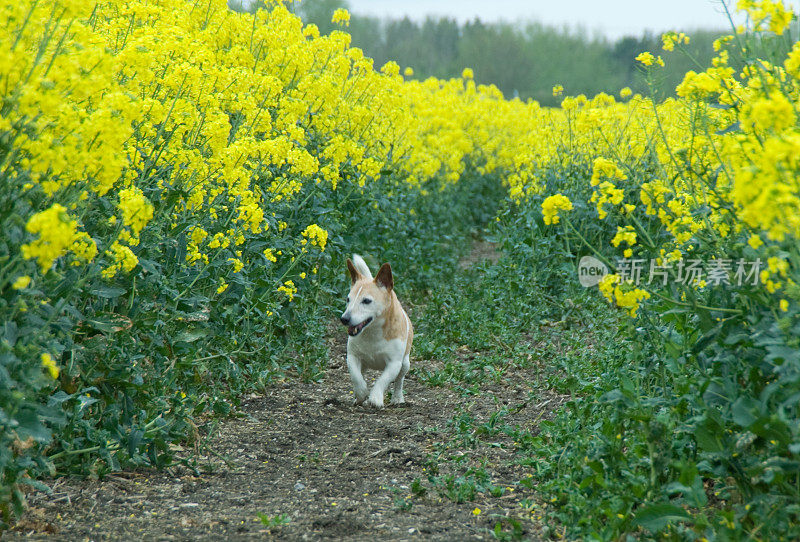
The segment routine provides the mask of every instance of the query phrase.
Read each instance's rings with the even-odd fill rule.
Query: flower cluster
[[[599,284],[599,288],[604,297],[618,306],[622,308],[627,309],[630,316],[635,317],[642,301],[646,299],[650,298],[650,293],[642,289],[634,287],[629,281],[622,282],[619,275],[613,274],[609,274],[602,278]]]
[[[310,224],[302,233],[302,237],[301,242],[304,246],[310,239],[311,244],[319,247],[324,252],[328,237],[328,232],[320,227],[316,224]]]
[[[547,225],[559,223],[560,218],[558,214],[559,210],[563,210],[568,211],[573,209],[572,203],[570,201],[567,197],[560,194],[556,194],[548,197],[542,202],[542,211],[544,223]]]
[[[73,248],[77,248],[77,252],[87,260],[93,259],[96,249],[96,245],[85,233],[77,230],[78,222],[70,217],[65,207],[59,204],[53,204],[49,209],[34,214],[28,221],[25,229],[30,233],[39,237],[35,240],[21,246],[23,257],[27,259],[35,259],[39,265],[42,273],[46,272],[58,258],[64,255]]]

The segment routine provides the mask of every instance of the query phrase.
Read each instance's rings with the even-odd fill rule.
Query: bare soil
[[[532,374],[507,374],[503,384],[490,385],[481,395],[466,397],[451,388],[421,385],[412,370],[406,382],[406,404],[379,410],[352,406],[352,394],[345,364],[344,332],[331,340],[332,360],[322,382],[285,381],[262,395],[245,398],[241,417],[222,420],[211,438],[209,450],[199,455],[200,475],[182,466],[161,471],[124,471],[100,479],[64,478],[49,481],[54,492],[29,494],[29,509],[13,530],[0,535],[1,540],[243,540],[266,539],[293,540],[491,540],[493,525],[507,517],[521,518],[525,538],[538,538],[539,527],[520,505],[522,499],[536,499],[531,490],[515,483],[527,475],[514,460],[513,447],[504,434],[460,448],[452,443],[451,421],[455,414],[466,412],[475,419],[486,422],[491,414],[505,406],[509,413],[506,421],[530,429],[566,399],[560,396],[531,394]],[[436,449],[457,457],[441,465],[439,474],[450,472],[454,464],[479,465],[491,473],[494,485],[508,488],[500,498],[478,494],[473,501],[457,504],[445,498],[427,482],[431,455]],[[424,496],[413,495],[410,488],[416,477],[429,487]],[[286,521],[274,526],[266,523],[284,513]]]

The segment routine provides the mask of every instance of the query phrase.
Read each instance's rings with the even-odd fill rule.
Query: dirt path
[[[419,382],[412,371],[407,381],[407,404],[378,411],[351,405],[352,395],[345,365],[344,336],[331,339],[332,360],[323,382],[308,384],[290,380],[268,390],[264,396],[252,396],[243,403],[244,418],[222,420],[209,446],[215,452],[199,457],[202,475],[181,466],[164,472],[148,471],[116,473],[101,480],[63,478],[53,482],[53,495],[38,493],[29,495],[30,508],[13,531],[0,536],[4,540],[29,539],[68,540],[249,540],[253,539],[322,540],[491,540],[490,530],[505,516],[518,517],[520,500],[531,495],[523,486],[509,487],[525,475],[513,461],[513,446],[498,446],[505,436],[495,435],[491,444],[452,445],[452,419],[459,411],[483,422],[505,405],[512,412],[506,420],[521,426],[533,423],[556,404],[551,398],[531,404],[527,375],[517,375],[501,384],[490,386],[480,395],[467,398],[446,387],[429,387]],[[497,499],[478,493],[471,502],[456,504],[430,488],[424,495],[412,495],[411,487],[415,477],[426,481],[434,449],[465,458],[464,464],[481,464],[492,474],[492,483],[509,490]],[[536,525],[525,525],[526,537],[535,536]],[[452,468],[449,461],[440,473]]]
[[[203,540],[247,540],[272,536],[283,539],[414,540],[491,540],[487,532],[494,524],[487,514],[473,515],[477,502],[457,504],[433,495],[415,499],[410,511],[401,508],[414,478],[422,472],[425,459],[463,399],[447,389],[425,387],[409,377],[406,405],[376,411],[350,405],[349,381],[341,357],[323,382],[311,384],[292,382],[271,390],[266,396],[249,399],[243,409],[249,418],[225,420],[220,426],[211,448],[230,462],[213,455],[201,459],[214,466],[214,471],[197,476],[184,469],[171,474],[162,472],[122,472],[100,480],[60,479],[54,485],[53,495],[31,495],[30,509],[14,531],[1,538],[10,540],[26,537],[54,540],[194,539]],[[286,513],[289,523],[268,527],[257,519],[260,513],[272,518]],[[472,404],[476,413],[495,404],[496,395],[483,397],[487,405]]]

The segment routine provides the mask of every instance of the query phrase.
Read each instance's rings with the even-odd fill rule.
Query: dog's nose
[[[340,319],[343,325],[349,325],[351,319],[349,315],[343,314]]]

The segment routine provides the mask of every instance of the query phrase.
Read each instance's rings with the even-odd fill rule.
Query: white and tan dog
[[[347,306],[341,317],[341,322],[348,327],[347,363],[355,395],[354,405],[360,405],[368,398],[367,404],[377,408],[384,407],[384,395],[389,384],[393,382],[392,404],[404,403],[403,380],[410,367],[409,356],[413,338],[413,328],[395,293],[391,266],[387,263],[383,264],[374,279],[367,265],[360,256],[354,255],[352,260],[348,259],[347,264],[351,279],[351,288],[347,301]],[[370,393],[361,371],[366,368],[382,370]]]

